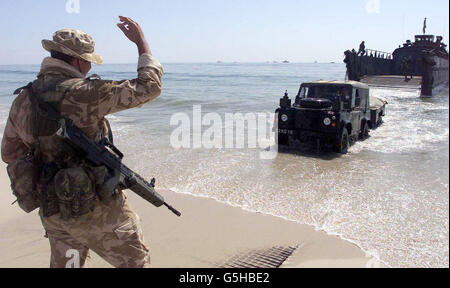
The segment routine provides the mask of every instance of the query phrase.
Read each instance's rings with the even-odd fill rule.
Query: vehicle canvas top
[[[355,88],[364,89],[369,89],[369,86],[363,83],[355,81],[333,81],[320,80],[311,82],[304,83],[303,82],[302,87],[319,86],[319,85],[328,86],[332,85],[339,86],[350,86]]]
[[[369,94],[369,86],[355,81],[327,81],[321,80],[318,81],[303,83],[300,88],[295,101],[294,108],[301,109],[328,109],[330,108],[335,111],[342,111],[341,103],[344,101],[352,101],[352,98],[357,97],[354,99],[361,99],[364,107],[368,100],[367,98]],[[355,105],[359,107],[359,104]]]

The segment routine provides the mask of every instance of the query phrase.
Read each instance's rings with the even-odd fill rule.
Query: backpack
[[[64,97],[67,85],[60,85],[64,80],[55,80],[43,87],[43,81],[38,80],[16,90],[14,94],[28,93],[28,97],[32,104],[32,115],[30,125],[34,140],[33,144],[28,154],[8,165],[7,169],[11,182],[12,192],[18,198],[13,204],[17,202],[22,210],[29,213],[40,207],[44,217],[49,217],[59,213],[62,219],[67,220],[79,217],[93,210],[96,197],[96,187],[101,187],[108,176],[106,167],[91,167],[81,159],[76,158],[74,151],[55,135],[60,126],[58,121],[64,117],[59,113],[58,108]],[[59,147],[57,160],[51,163],[43,163],[41,148],[44,144],[47,147]],[[108,138],[112,141],[112,135],[108,121],[103,119],[109,133]],[[46,92],[40,93],[34,93],[35,88]],[[70,165],[65,161],[70,158]]]

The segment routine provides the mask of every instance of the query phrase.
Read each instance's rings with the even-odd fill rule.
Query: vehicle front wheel
[[[367,139],[369,136],[370,128],[368,123],[366,122],[365,122],[360,134],[359,135],[359,139],[362,140]]]
[[[350,143],[348,131],[346,128],[343,128],[342,133],[341,131],[340,136],[337,140],[334,146],[335,150],[335,152],[343,154],[347,154]]]
[[[381,111],[379,117],[378,121],[377,126],[381,126],[383,123],[383,119],[384,113],[382,112]]]

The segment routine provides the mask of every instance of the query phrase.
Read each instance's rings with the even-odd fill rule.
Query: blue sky
[[[314,1],[290,0],[267,1],[263,0],[130,0],[126,1],[106,0],[80,0],[80,13],[66,13],[66,2],[71,0],[0,0],[0,8],[2,12],[0,38],[0,64],[38,64],[47,53],[41,48],[40,39],[51,39],[53,32],[63,28],[76,28],[91,34],[97,42],[97,52],[103,56],[106,63],[136,63],[136,50],[115,25],[118,15],[130,16],[142,25],[154,54],[161,62],[214,62],[219,61],[260,62],[289,60],[293,62],[311,62],[316,60],[321,62],[342,61],[344,50],[358,47],[361,41],[365,39],[367,48],[391,52],[406,40],[421,32],[424,17],[428,17],[428,33],[444,35],[445,42],[449,44],[449,5],[447,0],[342,0],[318,0]],[[365,9],[368,1],[379,1],[379,13],[374,13],[374,9]]]

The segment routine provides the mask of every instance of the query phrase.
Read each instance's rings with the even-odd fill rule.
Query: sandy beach
[[[282,266],[286,268],[307,267],[376,267],[382,265],[369,257],[356,245],[320,231],[315,231],[313,227],[296,223],[272,216],[249,212],[210,199],[175,193],[163,190],[164,198],[184,213],[180,219],[164,208],[156,208],[136,196],[131,192],[127,193],[130,204],[140,216],[145,235],[145,239],[151,251],[153,268],[208,268],[222,265],[233,256],[274,247],[299,246]],[[49,267],[49,246],[36,211],[30,214],[23,213],[17,205],[10,205],[14,200],[9,187],[9,182],[4,163],[0,167],[0,184],[3,191],[0,195],[1,208],[0,213],[0,267]],[[92,252],[89,267],[110,267],[110,265]]]

